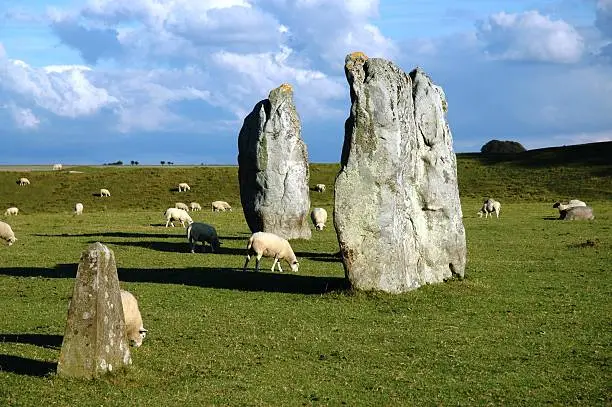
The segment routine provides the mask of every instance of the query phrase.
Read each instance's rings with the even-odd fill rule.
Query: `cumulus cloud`
[[[31,109],[27,108],[20,108],[15,106],[11,106],[11,112],[14,120],[18,127],[28,129],[32,129],[37,128],[40,123],[40,121],[33,113]]]
[[[549,17],[542,15],[537,11],[529,11],[524,13],[510,14],[503,12],[492,15],[478,26],[478,37],[484,44],[486,52],[493,58],[502,60],[547,62],[558,63],[576,63],[581,59],[585,47],[583,38],[575,28],[563,20],[553,20]]]

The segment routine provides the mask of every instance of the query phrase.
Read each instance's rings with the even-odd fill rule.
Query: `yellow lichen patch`
[[[287,83],[284,83],[280,85],[278,89],[281,91],[286,92],[292,92],[293,90],[291,85]]]
[[[347,59],[352,60],[354,61],[359,59],[364,60],[364,61],[368,59],[368,56],[364,54],[364,53],[360,51],[350,53],[347,57]]]

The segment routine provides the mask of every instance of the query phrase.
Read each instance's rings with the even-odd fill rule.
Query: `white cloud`
[[[562,20],[553,20],[547,16],[542,15],[537,11],[529,11],[524,13],[510,14],[503,12],[491,16],[479,25],[478,37],[484,44],[486,50],[490,56],[497,59],[519,61],[534,61],[560,63],[577,63],[581,58],[585,47],[583,38],[574,27]]]
[[[22,108],[15,105],[11,103],[12,104],[6,105],[0,105],[0,108],[8,109],[14,122],[18,128],[23,129],[36,129],[40,123],[40,120],[34,114],[31,109],[27,108]]]

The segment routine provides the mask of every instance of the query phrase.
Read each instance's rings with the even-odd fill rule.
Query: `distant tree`
[[[119,161],[107,163],[102,164],[104,165],[123,165],[123,163],[120,159]]]
[[[174,165],[174,162],[172,162],[168,161],[168,165]]]
[[[481,153],[486,154],[509,154],[518,153],[522,152],[527,151],[521,144],[515,141],[509,141],[491,140],[481,147]]]
[[[130,165],[135,165],[135,161],[133,160],[131,160],[130,163]]]
[[[134,161],[135,166],[136,165],[139,165],[139,161]]]
[[[162,166],[167,162],[164,161],[160,161],[160,163]]]

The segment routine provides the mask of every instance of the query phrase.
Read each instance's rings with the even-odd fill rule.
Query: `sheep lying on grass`
[[[187,213],[189,210],[189,206],[184,203],[180,202],[176,202],[175,204],[175,208],[182,209],[186,211]]]
[[[553,203],[553,208],[558,208],[560,219],[564,219],[564,212],[574,207],[583,207],[587,206],[585,202],[581,201],[582,200],[572,199],[574,200],[570,200],[567,204],[561,203],[563,202],[557,201],[554,205]]]
[[[247,251],[245,263],[243,269],[245,272],[252,254],[256,255],[256,266],[255,270],[259,272],[261,257],[273,257],[274,261],[271,269],[272,273],[278,263],[279,272],[283,271],[280,264],[280,260],[284,260],[290,265],[291,271],[298,272],[299,264],[297,259],[288,241],[281,237],[272,233],[264,232],[255,232],[250,238],[247,245]]]
[[[74,214],[77,215],[81,215],[83,212],[84,207],[82,203],[77,203],[76,205],[75,203],[75,207]]]
[[[193,220],[185,210],[176,208],[168,208],[164,213],[164,217],[167,219],[166,226],[167,228],[169,223],[174,227],[174,221],[180,221],[181,225],[185,228],[185,221],[189,224],[193,223]]]
[[[483,202],[483,204],[481,208],[477,213],[480,218],[484,214],[486,219],[489,215],[492,217],[492,213],[496,213],[496,218],[499,218],[500,211],[501,209],[501,203],[491,198],[489,198]]]
[[[590,220],[594,219],[594,216],[592,208],[587,206],[578,206],[567,209],[561,213],[560,219],[567,220]]]
[[[211,204],[212,211],[225,211],[227,210],[232,211],[232,208],[227,202],[223,201],[213,201]]]
[[[63,169],[63,165],[60,163],[56,163],[58,164],[54,164],[52,168],[53,168],[54,171],[59,171]]]
[[[30,185],[30,182],[28,178],[23,177],[18,180],[18,184],[21,186]]]
[[[183,182],[178,184],[178,191],[180,192],[189,191],[191,190],[190,186],[186,183]]]
[[[219,251],[220,244],[216,230],[213,226],[203,223],[196,222],[191,224],[187,228],[187,238],[189,242],[190,248],[191,253],[195,253],[196,242],[202,242],[203,248],[204,250],[205,243],[209,243],[211,248],[211,252]]]
[[[143,327],[143,323],[136,298],[129,292],[121,289],[121,297],[124,316],[126,336],[131,345],[137,347],[141,346],[142,342],[148,331]]]
[[[311,219],[314,225],[316,230],[323,230],[324,227],[327,220],[327,211],[323,208],[314,208],[311,212]]]
[[[5,217],[6,216],[18,215],[19,211],[20,210],[16,207],[8,207],[4,213]]]
[[[103,197],[110,197],[111,195],[108,189],[102,188],[100,190],[100,196]]]
[[[325,184],[316,184],[314,188],[314,191],[322,193],[325,192],[326,186]]]
[[[201,205],[197,202],[192,202],[191,201],[190,206],[191,211],[201,211],[202,209]]]
[[[4,222],[0,221],[0,239],[1,239],[7,242],[8,246],[11,246],[17,239],[14,233],[9,224],[8,224]]]

